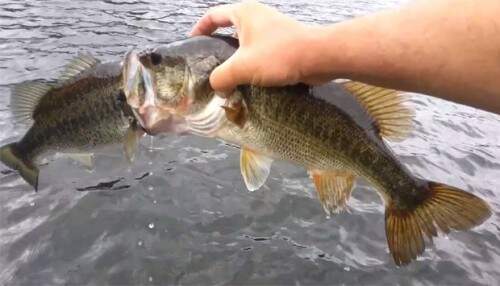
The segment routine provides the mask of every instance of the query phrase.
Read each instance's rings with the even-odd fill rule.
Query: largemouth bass
[[[425,238],[431,240],[440,231],[447,233],[451,230],[466,230],[480,224],[490,216],[491,212],[486,202],[474,195],[446,184],[429,181],[415,177],[394,155],[383,139],[402,140],[411,129],[412,111],[404,105],[404,97],[398,92],[351,81],[340,83],[343,89],[356,99],[367,115],[364,121],[356,120],[348,111],[314,96],[315,88],[303,85],[269,88],[250,86],[239,86],[228,99],[220,98],[211,88],[208,80],[211,70],[233,54],[238,45],[234,39],[218,37],[198,37],[176,42],[161,48],[137,53],[129,53],[124,63],[125,93],[128,102],[138,116],[142,125],[152,133],[167,132],[184,132],[225,140],[242,146],[240,161],[241,172],[248,189],[255,190],[263,185],[270,171],[271,164],[275,159],[286,160],[305,167],[309,171],[324,209],[329,213],[343,209],[351,193],[355,179],[361,177],[371,183],[382,197],[385,204],[385,224],[388,246],[396,265],[407,264],[425,250]]]
[[[132,111],[126,103],[125,97],[122,91],[122,78],[120,62],[103,63],[91,56],[82,54],[67,64],[60,78],[54,83],[30,82],[17,85],[11,91],[11,110],[16,123],[31,125],[22,139],[17,142],[6,145],[0,148],[0,161],[9,167],[18,171],[22,178],[37,190],[38,186],[39,169],[36,160],[51,152],[88,152],[105,145],[125,142],[125,152],[130,160],[133,156],[135,147],[142,130],[137,123]],[[89,158],[79,157],[79,161],[88,162]]]

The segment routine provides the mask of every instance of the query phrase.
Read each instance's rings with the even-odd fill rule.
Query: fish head
[[[155,130],[161,129],[159,125],[167,121],[171,122],[171,117],[182,112],[186,108],[188,98],[185,95],[185,65],[181,59],[177,58],[172,58],[166,59],[153,51],[138,52],[132,51],[127,54],[123,63],[123,69],[124,85],[123,90],[128,104],[132,109],[136,118],[143,128],[150,133],[159,133]],[[177,115],[175,122],[179,122]]]

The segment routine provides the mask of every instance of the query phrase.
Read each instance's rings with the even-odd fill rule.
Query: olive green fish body
[[[41,99],[40,103],[34,111],[33,117],[34,123],[18,145],[27,154],[38,154],[48,149],[56,151],[64,151],[75,149],[82,151],[92,149],[98,146],[120,142],[123,138],[130,124],[129,119],[124,115],[123,110],[125,106],[123,101],[119,99],[120,76],[109,78],[87,78],[75,82],[67,86],[58,87],[51,90]]]
[[[120,64],[116,63],[101,64],[98,60],[85,55],[74,59],[66,68],[61,80],[51,84],[46,84],[38,82],[30,82],[18,85],[12,90],[11,103],[14,118],[20,123],[29,123],[30,127],[24,136],[17,142],[3,146],[0,150],[0,160],[9,167],[19,171],[24,179],[37,189],[38,183],[38,170],[36,163],[42,156],[57,152],[70,153],[92,152],[95,148],[126,141],[128,133],[136,130],[136,122],[131,110],[127,104],[121,88],[123,85]]]
[[[414,177],[394,156],[381,139],[374,136],[372,130],[367,130],[356,124],[349,115],[339,108],[313,96],[308,89],[300,86],[281,88],[266,88],[248,87],[243,89],[242,98],[248,110],[247,126],[240,130],[241,143],[271,154],[279,159],[291,161],[310,169],[329,170],[343,169],[352,171],[357,175],[367,179],[381,190],[383,194],[398,202],[397,206],[405,207],[415,205],[415,201],[419,201],[426,197],[426,191],[420,187],[422,182]]]

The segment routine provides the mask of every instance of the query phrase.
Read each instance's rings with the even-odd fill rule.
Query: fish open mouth
[[[140,58],[141,54],[134,51],[131,51],[126,54],[122,69],[123,83],[124,81],[123,91],[125,95],[127,103],[130,107],[134,116],[141,127],[147,135],[154,135],[167,132],[181,134],[185,132],[185,120],[158,106],[156,98],[156,88],[153,76],[141,62]]]
[[[152,126],[159,120],[158,116],[160,111],[156,105],[155,94],[156,94],[155,89],[154,82],[150,73],[140,61],[140,55],[134,51],[129,51],[126,55],[123,64],[123,79],[124,85],[123,89],[127,103],[131,108],[136,119],[145,131],[151,130]]]

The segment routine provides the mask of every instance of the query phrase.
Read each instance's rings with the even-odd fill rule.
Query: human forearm
[[[349,78],[392,88],[425,93],[500,113],[500,18],[495,15],[500,9],[500,1],[491,0],[474,1],[469,0],[420,1],[399,10],[384,12],[325,27],[315,27],[307,44],[309,56],[306,55],[302,74],[307,78]]]

